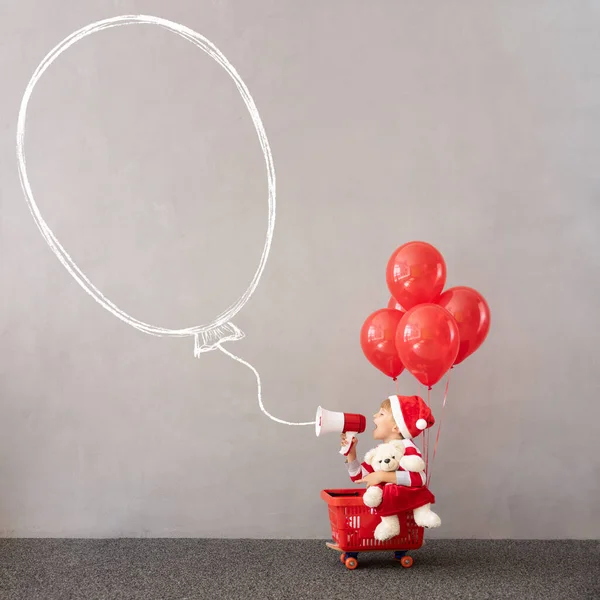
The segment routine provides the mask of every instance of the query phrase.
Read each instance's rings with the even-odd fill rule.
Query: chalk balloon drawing
[[[276,215],[276,176],[268,140],[258,110],[250,93],[236,70],[214,44],[200,34],[183,25],[154,16],[142,15],[123,15],[94,22],[72,33],[53,48],[43,59],[35,70],[25,89],[19,108],[16,139],[16,147],[19,177],[26,201],[37,226],[50,248],[68,272],[86,292],[105,309],[129,325],[147,334],[164,337],[194,337],[194,356],[199,357],[203,354],[217,349],[250,369],[256,377],[259,407],[264,414],[276,422],[288,425],[312,425],[316,422],[289,422],[275,417],[266,411],[262,401],[261,382],[259,373],[252,365],[223,348],[223,343],[243,339],[245,334],[230,321],[249,300],[259,283],[270,251]],[[130,25],[151,25],[163,28],[190,42],[203,51],[223,67],[235,84],[247,108],[257,133],[266,166],[268,190],[268,224],[265,242],[258,267],[248,287],[240,297],[210,323],[181,329],[171,329],[148,324],[127,314],[106,297],[101,292],[78,267],[60,243],[43,218],[34,198],[26,167],[25,136],[28,104],[37,83],[54,61],[66,50],[87,36],[111,28]]]

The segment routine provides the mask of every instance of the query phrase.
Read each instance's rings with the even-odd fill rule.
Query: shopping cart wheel
[[[358,562],[357,558],[353,557],[348,557],[345,561],[345,565],[347,569],[351,570],[356,569],[357,565],[358,567]]]
[[[413,564],[413,559],[411,556],[405,555],[400,561],[401,565],[405,568],[410,568]]]

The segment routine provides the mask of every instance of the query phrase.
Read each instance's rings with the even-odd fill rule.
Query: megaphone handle
[[[357,432],[347,432],[345,433],[346,437],[346,444],[340,449],[339,453],[345,456],[347,456],[352,446],[354,439],[357,434]]]

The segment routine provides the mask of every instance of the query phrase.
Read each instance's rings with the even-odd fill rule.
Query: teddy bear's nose
[[[389,463],[390,461],[390,459],[388,458],[386,459],[384,459],[385,464],[386,463]]]

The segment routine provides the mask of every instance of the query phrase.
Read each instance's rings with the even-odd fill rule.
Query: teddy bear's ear
[[[389,443],[392,445],[399,450],[401,450],[404,454],[405,448],[404,444],[402,440],[393,440]]]
[[[376,449],[372,449],[366,453],[364,458],[364,462],[370,465],[372,465],[372,461],[375,455],[376,451]]]

